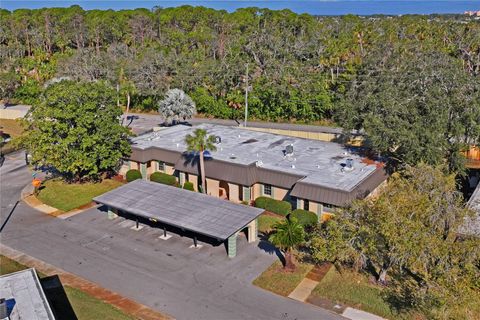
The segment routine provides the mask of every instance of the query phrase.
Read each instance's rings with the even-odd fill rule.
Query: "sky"
[[[77,4],[86,9],[132,9],[140,7],[151,9],[156,6],[165,7],[170,7],[184,5],[202,6],[230,11],[243,7],[259,7],[279,10],[287,8],[298,13],[307,13],[321,15],[339,15],[352,13],[361,15],[376,14],[420,14],[443,13],[462,13],[467,10],[480,10],[480,0],[434,0],[430,1],[416,0],[402,0],[398,1],[382,0],[293,0],[289,1],[283,0],[272,1],[260,0],[242,0],[238,1],[232,0],[189,1],[171,0],[166,1],[156,0],[119,0],[105,0],[101,1],[87,0],[79,1],[51,0],[47,1],[37,0],[30,1],[16,0],[0,0],[0,7],[10,10],[21,8],[66,7]]]

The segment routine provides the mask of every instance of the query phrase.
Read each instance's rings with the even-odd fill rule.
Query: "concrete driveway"
[[[1,234],[1,243],[92,281],[157,310],[165,312],[180,319],[344,319],[325,310],[270,293],[252,285],[251,281],[255,278],[278,257],[267,247],[247,244],[245,238],[240,237],[237,258],[228,259],[224,247],[206,244],[200,249],[191,248],[192,239],[175,235],[168,240],[158,239],[163,231],[156,228],[146,227],[139,231],[131,230],[135,222],[119,218],[109,221],[104,211],[93,209],[64,220],[52,217],[36,211],[21,202],[15,210]],[[19,196],[20,188],[14,183],[14,179],[25,182],[31,179],[27,170],[20,162],[10,158],[8,166],[0,168],[2,217],[12,202]]]

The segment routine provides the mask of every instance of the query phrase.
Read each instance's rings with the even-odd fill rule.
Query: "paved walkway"
[[[315,266],[298,285],[288,296],[290,298],[298,301],[312,303],[317,299],[309,299],[312,292],[332,266],[328,265],[329,266]],[[383,318],[375,315],[364,311],[353,308],[335,304],[333,308],[329,306],[328,309],[332,309],[339,313],[344,317],[353,320],[386,320]],[[329,304],[333,304],[333,302],[329,301]],[[323,307],[327,306],[321,305]]]
[[[38,271],[48,276],[58,275],[63,285],[67,285],[79,289],[104,302],[112,305],[126,313],[143,320],[162,320],[173,319],[171,316],[160,313],[151,309],[146,306],[124,297],[112,291],[103,288],[93,283],[75,275],[67,272],[61,269],[37,259],[2,244],[0,244],[0,250],[1,254],[26,266],[35,268]]]

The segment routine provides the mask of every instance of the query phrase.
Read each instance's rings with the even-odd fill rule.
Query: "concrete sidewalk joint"
[[[49,264],[18,251],[2,244],[0,244],[0,253],[7,257],[29,267],[32,267],[48,276],[57,275],[60,277],[62,284],[70,286],[79,289],[104,302],[112,305],[126,313],[143,320],[169,320],[173,319],[171,316],[155,311],[144,305],[122,296],[114,292],[101,287],[94,283]]]

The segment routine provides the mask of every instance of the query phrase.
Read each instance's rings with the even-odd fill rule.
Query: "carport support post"
[[[247,236],[248,243],[252,243],[256,241],[257,239],[257,219],[255,219],[248,224],[248,238]]]
[[[140,169],[142,177],[145,180],[147,180],[147,164],[145,163],[140,163]]]
[[[227,241],[228,247],[228,254],[229,258],[234,258],[236,255],[237,240],[238,232],[236,232],[236,233],[229,237]]]
[[[114,210],[113,208],[108,206],[107,208],[108,212],[107,210],[107,216],[109,220],[112,220],[118,217],[118,216]]]
[[[194,241],[194,245],[196,249],[197,246],[197,238],[195,235],[193,239]]]
[[[165,239],[167,236],[166,226],[163,227],[164,235],[163,235]]]

